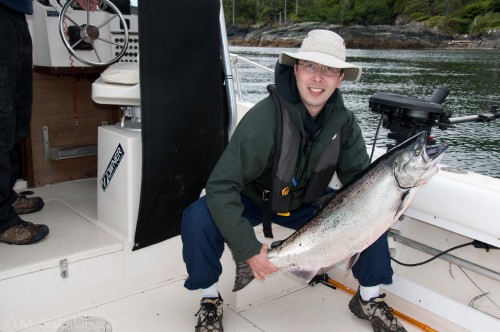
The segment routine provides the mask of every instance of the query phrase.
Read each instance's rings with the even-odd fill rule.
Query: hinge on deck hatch
[[[67,278],[69,274],[68,269],[68,263],[67,259],[64,259],[60,261],[61,275],[62,278]]]

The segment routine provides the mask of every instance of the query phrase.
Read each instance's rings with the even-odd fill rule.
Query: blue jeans
[[[191,290],[207,288],[217,282],[222,272],[222,267],[220,260],[224,250],[224,239],[214,222],[207,207],[205,197],[201,197],[184,210],[181,228],[181,236],[183,243],[183,257],[188,273],[188,277],[184,285],[187,289]],[[353,273],[362,286],[373,286],[392,283],[392,271],[386,233],[362,253],[353,268]],[[293,229],[298,229],[308,222],[314,216],[315,208],[310,205],[303,205],[299,209],[291,211],[291,215],[287,217],[273,215],[273,223]],[[245,207],[242,216],[248,219],[252,226],[256,226],[262,222],[262,209],[245,195],[241,195],[241,201]]]

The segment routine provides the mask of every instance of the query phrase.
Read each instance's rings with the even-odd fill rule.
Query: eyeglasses
[[[319,70],[321,70],[321,74],[326,77],[332,77],[337,76],[341,73],[341,69],[321,65],[311,62],[306,62],[308,61],[304,62],[298,63],[298,65],[301,65],[305,71],[309,73],[314,74]]]

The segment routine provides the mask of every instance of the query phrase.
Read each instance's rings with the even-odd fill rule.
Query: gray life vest
[[[320,159],[305,186],[299,187],[295,181],[295,171],[298,160],[301,136],[299,131],[288,113],[283,99],[277,92],[275,86],[269,84],[268,89],[275,102],[277,114],[277,138],[273,166],[273,179],[271,188],[263,192],[262,199],[266,202],[263,215],[264,232],[266,237],[272,237],[271,226],[271,218],[273,213],[285,214],[289,212],[293,201],[298,198],[304,204],[310,203],[324,195],[336,170],[339,159],[342,144],[348,139],[350,128],[346,123],[339,132],[332,139],[323,152]],[[305,157],[309,159],[310,145]]]

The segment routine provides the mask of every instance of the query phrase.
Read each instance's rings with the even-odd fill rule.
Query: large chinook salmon
[[[360,176],[333,194],[317,202],[321,211],[300,229],[296,231],[278,246],[267,251],[269,260],[279,268],[303,279],[308,282],[314,277],[321,268],[328,267],[350,257],[348,267],[352,266],[360,252],[373,243],[393,225],[410,204],[419,188],[426,183],[437,173],[439,163],[448,145],[426,145],[426,133],[422,132],[391,149],[366,168]],[[241,290],[255,278],[247,262],[239,262],[236,267],[236,278],[233,291]]]

